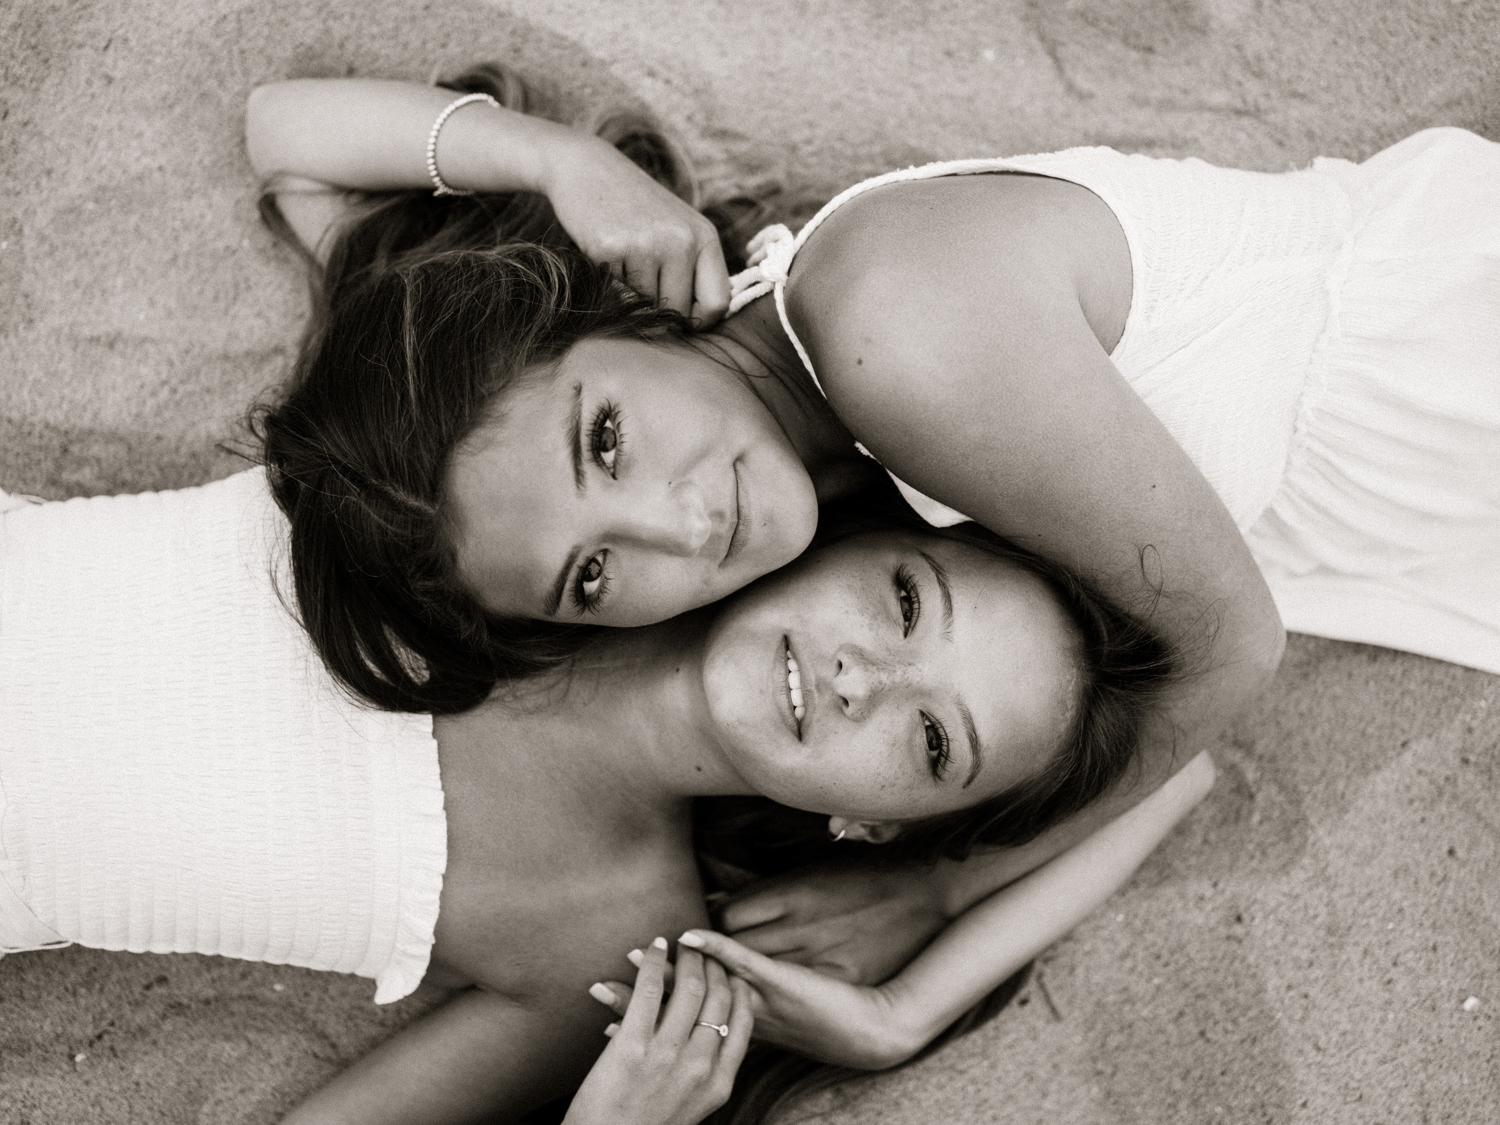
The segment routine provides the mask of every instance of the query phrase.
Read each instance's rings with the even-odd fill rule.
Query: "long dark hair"
[[[1141,726],[1159,697],[1184,674],[1183,660],[1151,626],[1148,619],[1120,609],[1072,571],[971,522],[941,529],[928,526],[892,490],[877,486],[854,499],[824,508],[812,550],[870,531],[902,531],[962,543],[1015,566],[1041,580],[1067,615],[1076,636],[1079,684],[1073,725],[1055,754],[1027,780],[977,806],[903,823],[894,839],[878,845],[829,844],[825,816],[790,809],[760,797],[723,797],[704,800],[697,824],[699,851],[760,874],[771,874],[809,858],[863,852],[871,862],[936,862],[939,858],[964,859],[976,848],[1017,847],[1082,810],[1113,786],[1136,761]]]
[[[524,373],[544,369],[583,338],[604,336],[657,341],[686,334],[683,318],[620,285],[576,250],[509,242],[484,250],[413,250],[330,290],[323,323],[301,355],[290,388],[278,403],[259,408],[251,422],[262,443],[272,491],[290,522],[291,561],[298,614],[329,671],[355,694],[389,710],[453,713],[482,702],[497,680],[533,676],[574,654],[593,630],[492,614],[459,581],[445,494],[445,475],[452,453],[490,413],[498,397]]]
[[[424,190],[382,195],[365,203],[333,235],[324,267],[310,253],[313,309],[293,375],[279,399],[253,407],[247,424],[260,446],[273,494],[290,521],[290,562],[297,612],[330,674],[354,695],[388,710],[455,714],[481,702],[497,681],[533,675],[567,661],[594,630],[487,613],[458,579],[443,482],[452,452],[475,430],[518,375],[550,365],[586,336],[661,341],[686,335],[686,321],[618,283],[574,248],[543,196],[518,193],[435,198]],[[458,91],[488,93],[513,108],[524,108],[525,87],[511,71],[480,66],[446,85]],[[623,150],[678,190],[685,174],[643,125],[617,138]],[[260,207],[271,228],[296,245],[269,192]]]

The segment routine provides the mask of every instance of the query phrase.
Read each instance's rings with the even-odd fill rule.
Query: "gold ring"
[[[700,1020],[695,1022],[697,1026],[703,1026],[711,1029],[718,1033],[721,1038],[727,1038],[729,1032],[729,1028],[727,1024],[715,1024]]]

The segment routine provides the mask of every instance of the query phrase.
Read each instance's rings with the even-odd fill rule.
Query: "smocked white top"
[[[431,717],[389,714],[356,705],[334,687],[275,586],[291,595],[281,551],[286,527],[257,468],[197,489],[9,507],[0,524],[0,953],[67,943],[134,952],[198,952],[357,974],[376,980],[376,1003],[410,994],[427,970],[446,859],[446,822]]]
[[[887,184],[942,176],[1014,171],[1067,180],[1092,190],[1114,212],[1129,244],[1133,274],[1132,306],[1111,359],[1216,490],[1247,539],[1289,629],[1418,652],[1500,673],[1500,146],[1457,128],[1420,132],[1361,164],[1323,158],[1304,170],[1269,175],[1085,147],[1051,154],[940,163],[898,171],[857,184],[830,202],[795,237],[783,227],[768,228],[752,244],[752,268],[734,278],[731,311],[772,292],[785,329],[816,382],[814,366],[786,316],[784,288],[796,253],[818,226],[850,198]],[[919,512],[937,525],[965,518],[897,481]]]

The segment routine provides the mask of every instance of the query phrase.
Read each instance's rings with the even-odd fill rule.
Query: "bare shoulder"
[[[888,185],[857,197],[839,209],[810,237],[794,265],[788,292],[789,313],[837,410],[842,382],[852,379],[866,392],[876,371],[905,375],[969,354],[1020,355],[1035,351],[1040,340],[1064,324],[1085,330],[1107,352],[1122,329],[1129,307],[1131,283],[1129,249],[1109,208],[1088,190],[1064,181],[1017,173],[946,177]],[[991,374],[1002,378],[1006,368],[988,363]]]
[[[553,863],[510,865],[498,876],[478,870],[456,870],[445,884],[436,937],[434,962],[486,988],[526,1003],[547,996],[583,994],[595,980],[632,979],[634,970],[624,956],[660,935],[669,938],[707,921],[701,884],[689,845],[665,833],[629,842],[601,841],[598,849],[577,850]]]

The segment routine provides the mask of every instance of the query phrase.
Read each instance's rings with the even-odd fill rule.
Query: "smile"
[[[791,650],[789,639],[784,639],[784,652],[787,670],[786,675],[788,704],[800,740],[801,734],[801,724],[806,714],[799,666]]]
[[[739,469],[739,465],[737,461],[732,465],[735,484],[735,508],[733,516],[733,530],[724,556],[719,566],[726,565],[741,552],[748,535],[750,521],[748,517],[747,505]]]

